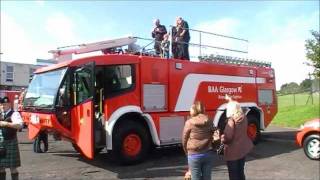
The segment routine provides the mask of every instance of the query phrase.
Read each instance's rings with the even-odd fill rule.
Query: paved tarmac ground
[[[113,162],[107,153],[103,153],[97,156],[95,160],[89,161],[81,157],[79,153],[76,153],[70,143],[62,141],[54,141],[50,137],[49,146],[49,151],[46,153],[37,154],[32,151],[32,142],[26,139],[28,133],[24,129],[23,132],[19,132],[20,149],[22,165],[19,169],[21,179],[154,179],[158,180],[163,179],[181,180],[187,168],[187,161],[180,147],[171,147],[154,151],[146,161],[138,165],[126,166],[120,166]],[[263,133],[262,140],[247,157],[247,161],[245,169],[247,179],[284,179],[282,180],[293,179],[301,180],[308,179],[319,179],[319,170],[320,162],[309,160],[304,154],[302,149],[297,147],[294,143],[295,130],[291,129],[272,127],[268,127],[267,131]],[[221,157],[216,156],[214,166],[212,173],[212,179],[228,179],[228,174],[226,166]]]

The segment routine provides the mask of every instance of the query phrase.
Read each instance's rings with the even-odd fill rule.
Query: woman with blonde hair
[[[183,148],[188,158],[188,164],[191,174],[191,180],[211,180],[211,172],[213,164],[212,139],[213,123],[208,118],[205,114],[205,109],[202,103],[197,101],[190,107],[190,112],[191,118],[186,121],[183,132],[182,138],[182,142]]]
[[[222,142],[225,144],[224,151],[224,159],[226,160],[229,174],[229,180],[245,180],[244,168],[245,162],[245,156],[250,152],[253,147],[252,141],[250,139],[247,134],[247,128],[248,122],[246,117],[244,113],[241,108],[240,104],[232,99],[232,98],[226,95],[226,100],[228,101],[226,114],[227,118],[227,123],[225,127],[223,135],[221,137]]]

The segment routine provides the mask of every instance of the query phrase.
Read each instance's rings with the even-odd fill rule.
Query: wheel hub
[[[43,152],[45,152],[46,146],[45,148],[45,144],[43,140],[40,140],[39,145],[40,150]]]
[[[319,158],[320,156],[320,143],[318,139],[314,139],[310,141],[307,146],[308,153],[313,157],[315,158]]]
[[[125,137],[123,144],[123,149],[125,154],[129,156],[136,156],[141,150],[142,146],[142,142],[140,137],[136,134],[129,134],[129,135]]]

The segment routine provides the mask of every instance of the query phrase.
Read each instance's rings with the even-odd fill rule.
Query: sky
[[[191,42],[199,44],[201,35],[201,44],[245,51],[249,53],[235,53],[208,48],[201,50],[202,55],[212,53],[239,57],[271,62],[276,74],[277,90],[285,83],[294,82],[301,83],[313,69],[303,63],[308,61],[305,56],[305,40],[312,38],[310,30],[319,30],[319,1],[45,1],[41,0],[35,1],[15,1],[1,0],[1,61],[35,64],[37,59],[49,59],[53,56],[47,52],[62,46],[94,42],[122,37],[133,36],[151,38],[151,32],[153,28],[153,20],[158,17],[161,23],[170,29],[169,25],[174,25],[177,16],[183,17],[188,23],[190,28],[245,39],[249,42],[233,40],[191,31]],[[190,51],[191,55],[199,56],[199,48],[191,46]]]

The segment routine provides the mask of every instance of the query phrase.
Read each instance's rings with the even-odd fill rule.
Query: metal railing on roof
[[[220,64],[224,64],[245,65],[250,66],[265,67],[271,67],[271,62],[265,61],[260,61],[252,59],[249,59],[231,56],[216,54],[209,54],[211,55],[196,56],[196,57],[200,62],[204,62]],[[139,51],[142,53],[148,54],[153,56],[157,56],[155,55],[153,47],[148,49],[147,48],[147,47],[153,45],[154,42],[157,42],[153,39],[149,38],[133,37],[139,40],[147,41],[146,45],[142,46]],[[226,48],[216,47],[208,45],[202,45],[194,43],[187,43],[192,46],[203,47],[214,48],[229,51],[231,51],[243,53],[247,53],[247,52],[239,50],[235,50]],[[184,42],[179,42],[182,43]]]
[[[226,64],[243,65],[260,67],[271,67],[271,62],[265,61],[257,61],[259,60],[241,58],[229,56],[217,55],[212,55],[208,56],[200,56],[199,58],[200,62],[206,62],[220,64]]]
[[[199,43],[192,43],[180,41],[174,43],[179,44],[187,44],[191,47],[199,47],[199,55],[190,57],[196,58],[200,61],[210,62],[211,63],[244,65],[257,66],[270,67],[272,63],[264,61],[259,61],[255,60],[236,57],[218,54],[212,53],[208,53],[205,56],[202,52],[203,49],[214,49],[238,53],[247,54],[248,52],[248,45],[249,41],[245,39],[214,33],[199,30],[191,29],[190,28],[187,30],[199,33]],[[128,46],[127,53],[144,55],[153,56],[159,56],[154,52],[154,48],[150,46],[157,42],[159,42],[152,38],[132,37],[128,37],[124,38],[116,39],[92,43],[82,44],[60,47],[55,50],[49,51],[58,57],[62,56],[65,54],[74,54],[87,52],[94,51],[103,51],[109,48],[114,48],[118,47],[122,48],[122,46]],[[246,43],[246,50],[242,50],[238,49],[222,47],[212,45],[204,44],[201,40],[203,34],[225,38]],[[171,45],[172,46],[172,32],[171,31],[169,40]],[[140,42],[138,44],[134,44],[139,41],[145,41],[144,43]],[[171,50],[172,52],[172,47],[170,48],[170,53],[172,58]],[[175,26],[169,26],[172,28]]]
[[[248,47],[249,41],[246,39],[230,36],[225,35],[221,34],[215,33],[199,30],[188,28],[183,28],[181,29],[188,30],[189,30],[189,33],[194,32],[198,33],[199,41],[198,43],[189,43],[189,45],[199,46],[199,55],[197,56],[202,56],[203,48],[209,48],[227,51],[247,54],[248,52]],[[234,40],[235,41],[245,43],[246,48],[243,50],[233,48],[229,48],[218,46],[211,45],[207,44],[203,44],[203,39],[202,39],[204,35],[208,35],[211,37],[216,37]],[[177,26],[171,26],[171,35],[173,34],[172,30]]]

